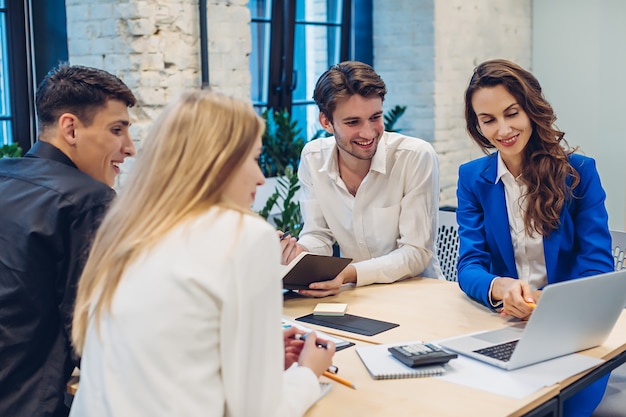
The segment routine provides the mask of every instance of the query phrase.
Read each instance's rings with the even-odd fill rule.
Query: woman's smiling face
[[[471,101],[472,107],[477,116],[479,129],[483,135],[499,152],[509,171],[515,176],[520,175],[523,158],[523,152],[530,139],[532,132],[532,122],[522,107],[502,84],[492,87],[479,88],[473,95]]]

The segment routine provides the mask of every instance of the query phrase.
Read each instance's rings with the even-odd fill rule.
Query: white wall
[[[483,155],[466,133],[463,111],[463,94],[475,66],[486,59],[507,58],[528,68],[531,57],[531,26],[532,0],[374,0],[374,67],[386,82],[388,93],[385,100],[385,108],[397,105],[407,105],[407,111],[397,124],[404,134],[419,137],[432,143],[439,156],[440,164],[440,204],[456,206],[456,189],[459,164]]]
[[[626,213],[626,3],[622,0],[542,0],[533,2],[533,71],[542,85],[545,95],[553,106],[558,116],[557,126],[566,133],[566,138],[571,146],[580,146],[581,152],[596,159],[602,182],[607,194],[607,207],[609,214],[609,228],[619,230],[625,230]]]
[[[530,66],[531,54],[531,44],[532,0],[436,0],[435,5],[434,21],[435,29],[435,76],[434,103],[435,115],[434,146],[440,158],[440,169],[441,205],[457,206],[456,191],[459,165],[468,161],[484,155],[466,133],[464,115],[464,92],[476,65],[488,59],[503,58],[511,60],[525,67]]]

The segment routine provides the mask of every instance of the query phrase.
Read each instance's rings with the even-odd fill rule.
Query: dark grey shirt
[[[76,363],[73,359],[69,341],[69,332],[77,282],[81,274],[92,239],[107,207],[116,194],[111,188],[77,169],[70,159],[58,149],[46,142],[37,142],[24,158],[0,158],[0,416],[24,417],[63,416],[68,410],[63,403],[65,386]]]

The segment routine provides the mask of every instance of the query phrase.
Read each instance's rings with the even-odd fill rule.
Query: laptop
[[[443,348],[508,370],[515,369],[576,352],[598,346],[605,341],[626,305],[626,269],[549,285],[545,287],[534,311],[527,322],[521,322],[501,329],[470,334],[443,340],[437,343]]]

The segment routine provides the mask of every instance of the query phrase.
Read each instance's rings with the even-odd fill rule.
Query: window
[[[60,62],[68,60],[65,7],[65,0],[27,1],[14,1],[0,0],[0,136],[0,145],[17,142],[25,153],[36,138],[36,130],[34,100],[36,86],[49,70]]]
[[[8,56],[7,33],[7,21],[5,4],[4,0],[0,0],[0,134],[2,138],[0,145],[4,145],[12,143],[13,134],[12,131],[13,123],[11,119],[11,106],[9,101],[10,93],[8,73]]]
[[[25,28],[25,20],[26,12],[24,2],[6,2],[6,0],[0,0],[0,133],[2,137],[1,145],[17,142],[25,150],[29,148],[32,135],[33,125],[31,114],[32,110],[32,98],[29,75],[28,46]]]
[[[252,77],[252,100],[255,107],[260,110],[268,108],[288,110],[303,130],[303,137],[310,138],[319,128],[317,108],[312,99],[313,90],[318,77],[333,64],[350,59],[360,60],[371,64],[372,57],[371,24],[372,0],[250,0],[249,7],[251,11],[252,51],[250,58],[250,66]],[[359,39],[358,46],[353,40]]]

